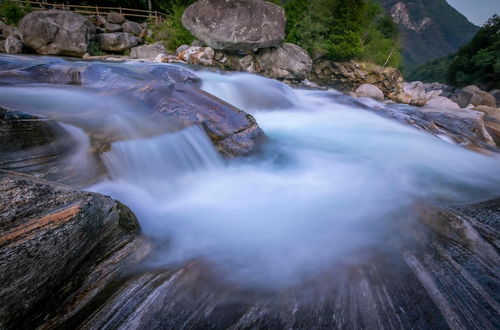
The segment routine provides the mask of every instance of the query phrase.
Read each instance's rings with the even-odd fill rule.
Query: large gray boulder
[[[158,55],[167,53],[165,47],[162,42],[157,42],[153,44],[139,46],[132,48],[130,54],[130,58],[135,59],[153,59],[157,57]]]
[[[182,24],[187,29],[199,40],[214,49],[237,50],[248,50],[258,48],[278,47],[285,36],[285,14],[283,8],[269,2],[257,0],[199,0],[187,8],[182,16]]]
[[[285,43],[276,48],[270,48],[262,50],[256,57],[260,73],[272,78],[284,80],[285,79],[298,80],[302,80],[306,78],[312,69],[312,61],[307,52],[299,46],[289,43]]]
[[[86,53],[89,41],[94,37],[95,31],[94,25],[86,18],[78,14],[66,11],[59,11],[52,10],[48,11],[35,11],[28,14],[20,21],[19,28],[23,43],[34,50],[38,53],[44,55],[56,55],[81,56]]]
[[[141,39],[129,33],[121,32],[114,33],[104,33],[96,35],[96,39],[100,46],[104,51],[117,52],[122,52],[126,50],[136,46],[140,44]]]
[[[139,23],[134,22],[130,21],[126,21],[126,22],[122,24],[123,33],[124,32],[130,33],[132,34],[139,37],[141,34],[143,30],[143,29]]]

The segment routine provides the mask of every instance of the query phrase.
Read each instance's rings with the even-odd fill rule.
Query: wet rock
[[[178,54],[177,58],[182,60],[190,64],[196,64],[208,66],[213,66],[213,60],[215,53],[213,49],[209,47],[204,47],[192,46]]]
[[[334,62],[324,59],[320,59],[314,63],[309,79],[321,86],[331,87],[343,91],[353,91],[362,84],[371,84],[377,86],[386,95],[397,95],[402,93],[404,80],[400,72],[396,69],[387,67],[385,68],[371,64],[352,61],[350,62]]]
[[[234,0],[229,2],[225,0],[199,0],[187,8],[182,15],[182,24],[188,30],[200,41],[214,49],[239,50],[249,50],[257,48],[277,47],[285,37],[285,16],[283,8],[269,2],[256,0]]]
[[[13,54],[22,53],[24,45],[23,44],[19,39],[13,36],[8,36],[4,43],[4,49],[5,53]]]
[[[472,94],[471,98],[470,103],[475,106],[479,106],[482,105],[490,107],[496,107],[496,101],[495,97],[488,93],[484,91],[483,91],[476,86],[471,85],[464,88],[463,87],[463,91]]]
[[[282,80],[286,79],[295,80],[304,80],[309,74],[312,68],[312,61],[307,52],[299,46],[289,43],[284,43],[276,48],[269,48],[261,50],[256,57],[256,61],[259,69],[259,73],[263,74],[268,77]]]
[[[24,44],[34,50],[39,54],[46,55],[61,55],[76,56],[80,57],[87,52],[88,44],[95,34],[95,26],[84,17],[75,13],[67,11],[62,11],[50,10],[48,11],[35,11],[30,13],[23,17],[19,24],[19,28],[22,38]]]
[[[58,320],[78,311],[104,288],[111,281],[145,256],[149,251],[149,246],[140,235],[140,229],[137,220],[127,207],[105,196],[94,193],[76,191],[71,188],[26,176],[0,171],[0,298],[2,302],[0,309],[0,328],[33,328],[45,321],[53,314],[59,314]]]
[[[482,112],[485,114],[484,120],[486,128],[498,146],[500,146],[500,108],[495,108],[483,106],[478,106],[473,109]]]
[[[162,42],[155,42],[157,43],[139,46],[132,48],[130,54],[130,58],[135,59],[153,59],[157,57],[158,55],[167,53],[166,52],[166,50]]]
[[[108,23],[107,22],[104,26],[106,32],[111,33],[118,32],[122,32],[122,26],[118,24]]]
[[[96,35],[96,39],[100,46],[104,51],[115,52],[122,52],[138,45],[142,40],[138,38],[129,33],[121,32],[116,32],[114,33],[105,33]]]
[[[384,99],[384,95],[382,91],[377,87],[373,85],[369,84],[362,84],[357,88],[355,92],[358,97],[367,97],[372,98],[376,100],[383,101]]]
[[[93,24],[98,27],[104,27],[105,23],[106,25],[106,20],[103,16],[99,15],[89,15],[91,16],[87,16],[87,19]]]
[[[118,13],[109,13],[106,18],[107,22],[109,22],[113,24],[121,24],[125,22],[125,17]]]
[[[123,33],[124,32],[126,32],[134,35],[138,37],[140,36],[143,30],[143,29],[139,23],[134,22],[130,21],[127,21],[122,24]]]

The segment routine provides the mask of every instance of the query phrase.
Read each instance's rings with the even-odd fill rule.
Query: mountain
[[[431,60],[451,54],[457,51],[459,47],[470,41],[479,28],[470,22],[460,13],[456,10],[444,0],[374,0],[382,5],[393,18],[400,28],[402,41],[403,65],[408,72],[412,70],[417,66]]]

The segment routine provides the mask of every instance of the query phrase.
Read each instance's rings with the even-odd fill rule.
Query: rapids
[[[60,85],[0,86],[0,100],[13,109],[31,109],[36,114],[48,115],[74,128],[67,130],[83,146],[88,146],[95,135],[111,134],[110,147],[101,151],[100,156],[109,174],[86,189],[107,194],[130,206],[137,215],[145,234],[156,243],[156,252],[149,261],[149,266],[158,267],[198,259],[207,261],[231,280],[241,284],[260,287],[286,286],[310,278],[339,263],[356,263],[367,251],[390,250],[406,237],[404,231],[416,218],[416,210],[423,205],[461,205],[490,199],[500,195],[500,158],[477,153],[339,100],[337,92],[294,89],[275,81],[249,74],[198,70],[192,72],[202,79],[202,89],[252,114],[268,137],[259,153],[243,159],[222,159],[203,130],[196,126],[183,128],[150,115],[152,110],[140,104],[130,104],[123,96],[95,94],[90,88]],[[132,69],[138,76],[148,64],[124,63],[115,66]],[[384,108],[385,104],[365,101],[366,106]]]

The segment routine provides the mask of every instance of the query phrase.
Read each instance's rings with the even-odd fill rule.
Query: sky
[[[490,17],[495,13],[500,14],[500,0],[447,0],[450,5],[451,5],[465,16],[466,16],[468,20],[475,24],[479,26],[485,23],[489,17]]]

